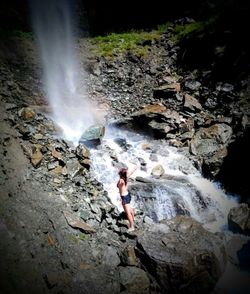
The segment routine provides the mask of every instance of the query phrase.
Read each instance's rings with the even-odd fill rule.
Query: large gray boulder
[[[190,143],[190,152],[198,158],[201,157],[203,158],[203,169],[209,172],[212,176],[216,176],[218,173],[225,157],[227,156],[227,147],[230,142],[233,132],[232,128],[228,125],[224,123],[219,123],[211,126],[207,128],[200,128],[195,134]]]
[[[187,216],[178,216],[170,220],[166,220],[152,226],[147,230],[138,235],[137,244],[138,255],[144,265],[148,270],[156,279],[162,289],[162,293],[210,293],[225,269],[226,261],[226,254],[223,234],[215,234],[210,232],[203,228],[201,224]]]
[[[96,146],[101,144],[103,138],[105,133],[105,128],[104,126],[99,124],[95,124],[86,129],[82,135],[79,141],[80,144],[84,144],[87,147],[96,147]]]

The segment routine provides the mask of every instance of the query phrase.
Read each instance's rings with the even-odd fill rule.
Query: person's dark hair
[[[124,180],[125,184],[127,184],[127,169],[126,168],[122,168],[119,172],[119,174],[120,178]]]

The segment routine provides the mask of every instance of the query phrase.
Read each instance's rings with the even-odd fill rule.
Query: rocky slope
[[[48,109],[41,82],[39,60],[33,40],[12,39],[1,42],[0,57],[1,84],[0,88],[1,110],[1,202],[0,215],[1,241],[0,246],[1,258],[1,289],[5,293],[139,293],[193,292],[197,289],[210,293],[224,270],[227,261],[226,242],[223,234],[213,234],[205,230],[194,220],[188,217],[178,216],[173,220],[153,225],[142,212],[137,215],[138,229],[135,234],[127,234],[127,222],[112,204],[101,184],[91,174],[88,150],[82,147],[75,149],[70,143],[58,137],[56,127],[46,114]],[[182,77],[177,70],[178,48],[170,40],[171,28],[157,41],[150,44],[146,58],[140,58],[132,53],[110,59],[81,56],[82,65],[87,71],[86,81],[90,98],[107,112],[107,123],[115,123],[141,129],[140,121],[152,131],[153,135],[181,148],[201,168],[211,177],[219,172],[231,143],[243,137],[248,127],[248,109],[242,106],[245,101],[231,84],[216,84],[212,89],[204,87],[194,71]],[[79,51],[86,54],[86,44],[79,40]],[[205,137],[206,146],[199,146]]]

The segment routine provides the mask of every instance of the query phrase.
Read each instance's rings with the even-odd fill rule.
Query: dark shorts
[[[122,202],[123,205],[128,204],[131,202],[131,196],[129,191],[128,194],[124,196],[121,196]]]

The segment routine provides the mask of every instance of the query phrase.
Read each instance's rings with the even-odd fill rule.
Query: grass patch
[[[79,238],[79,239],[83,241],[86,240],[87,236],[87,235],[81,232],[80,231]]]
[[[157,27],[157,29],[150,32],[140,31],[132,31],[124,33],[117,34],[113,33],[105,36],[100,36],[92,38],[90,41],[93,46],[92,53],[95,55],[100,56],[111,57],[115,55],[122,54],[130,51],[131,52],[140,57],[145,57],[148,53],[148,49],[151,43],[156,40],[160,38],[161,34],[166,30],[170,23],[168,23]]]
[[[34,37],[34,36],[33,32],[27,32],[19,30],[5,30],[0,28],[0,37],[2,38],[19,37],[25,39],[33,39]]]
[[[69,235],[69,240],[74,243],[78,243],[79,241],[77,237],[77,236],[72,233]]]
[[[172,41],[177,42],[181,41],[184,39],[188,39],[193,37],[194,35],[198,37],[198,38],[202,38],[206,33],[214,24],[217,19],[215,16],[207,21],[203,21],[190,23],[182,25],[176,25],[174,28],[172,39]]]

